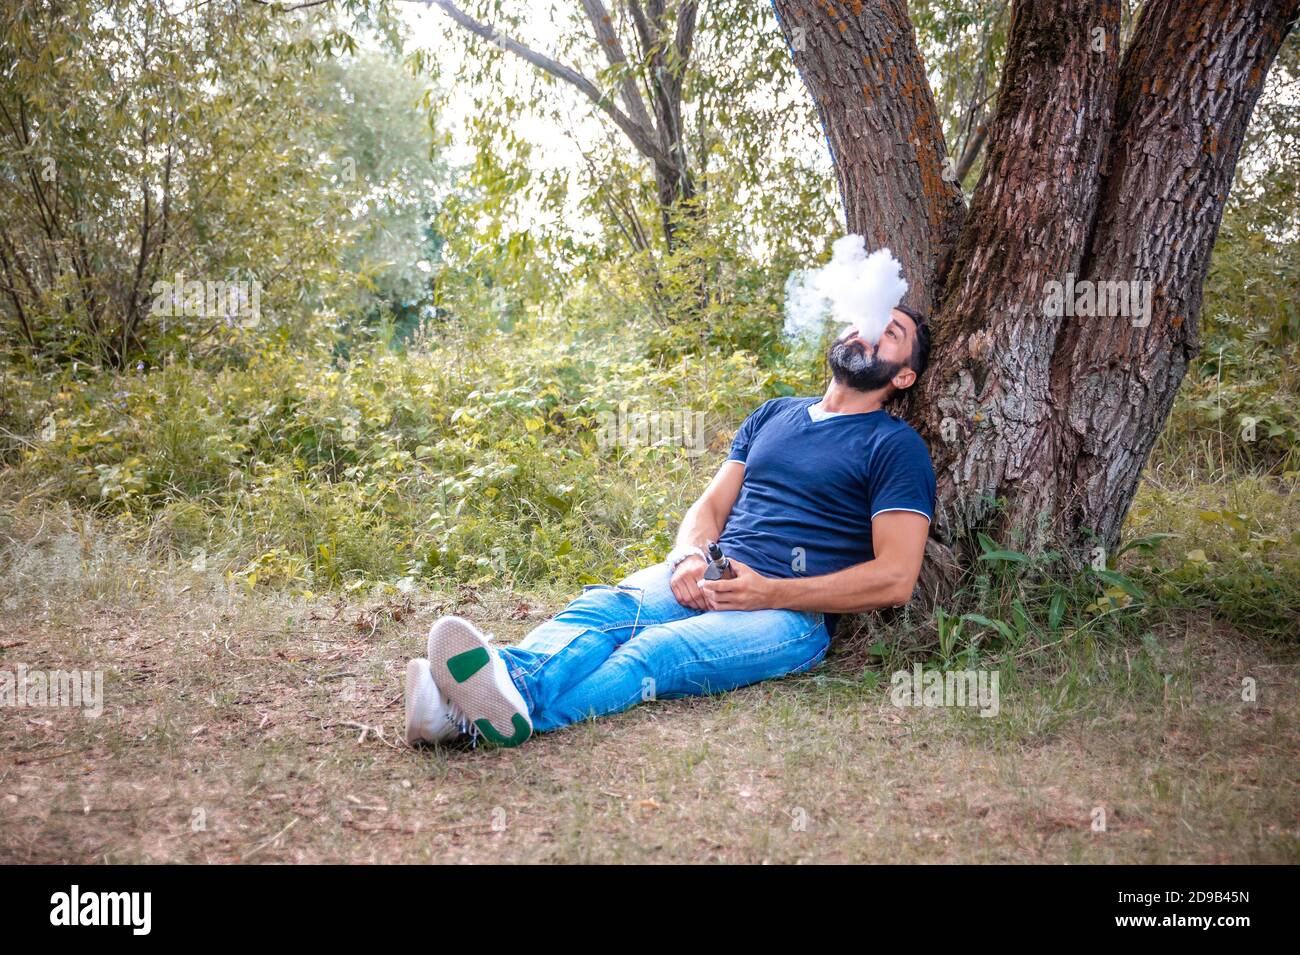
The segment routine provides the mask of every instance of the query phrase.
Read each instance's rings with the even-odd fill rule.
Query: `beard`
[[[876,391],[887,386],[906,364],[900,361],[894,362],[880,360],[873,351],[868,349],[859,342],[849,343],[837,342],[827,351],[827,360],[836,381],[855,390],[866,392]]]

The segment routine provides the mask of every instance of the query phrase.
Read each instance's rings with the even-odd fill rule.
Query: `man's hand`
[[[737,573],[735,579],[706,580],[699,582],[709,610],[740,610],[747,611],[771,608],[770,579],[762,576],[735,558],[731,558],[730,563]]]
[[[722,464],[707,489],[688,510],[676,537],[678,547],[700,547],[706,540],[717,540],[722,534],[742,486],[745,467],[741,461],[729,460]],[[683,606],[700,611],[708,610],[707,601],[698,586],[707,565],[702,554],[684,560],[675,566],[671,578],[671,588],[676,600]]]
[[[704,595],[700,589],[700,585],[707,566],[706,562],[699,555],[693,555],[684,559],[674,568],[670,583],[671,589],[679,604],[700,611],[705,611],[709,609]]]

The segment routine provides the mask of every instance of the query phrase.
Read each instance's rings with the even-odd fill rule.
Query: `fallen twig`
[[[383,743],[391,748],[401,750],[403,747],[387,738],[382,727],[377,725],[372,725],[350,720],[323,724],[326,729],[338,726],[344,726],[361,729],[361,732],[357,740],[358,744],[363,743],[369,734],[373,734]]]
[[[285,834],[299,821],[300,817],[295,816],[287,825],[274,835],[268,839],[264,840],[248,852],[241,856],[241,862],[245,861],[264,849]]]

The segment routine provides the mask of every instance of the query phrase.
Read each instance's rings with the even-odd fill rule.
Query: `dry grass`
[[[401,747],[401,674],[436,614],[454,611],[475,619],[502,639],[515,640],[553,609],[520,595],[474,592],[373,595],[349,602],[234,593],[222,579],[187,568],[153,566],[66,516],[43,526],[9,526],[15,545],[0,568],[0,667],[103,668],[107,704],[101,718],[50,708],[6,709],[0,727],[0,862],[501,862],[831,861],[1292,862],[1300,859],[1295,661],[1194,616],[1160,634],[1174,673],[1165,698],[1144,701],[1096,687],[1104,703],[1075,711],[1055,707],[1051,684],[1003,693],[1001,716],[990,721],[952,710],[902,710],[889,704],[888,683],[871,690],[842,666],[709,699],[662,702],[535,739],[517,751],[411,750]],[[1258,702],[1240,701],[1242,676],[1258,679]],[[1091,831],[1095,808],[1106,810],[1106,832]]]

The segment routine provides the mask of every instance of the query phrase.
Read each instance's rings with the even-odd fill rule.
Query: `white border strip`
[[[879,510],[871,515],[872,521],[879,514],[892,511],[902,511],[920,514],[927,517],[927,521],[932,521],[931,516],[925,512],[914,509],[901,507],[893,507]]]

